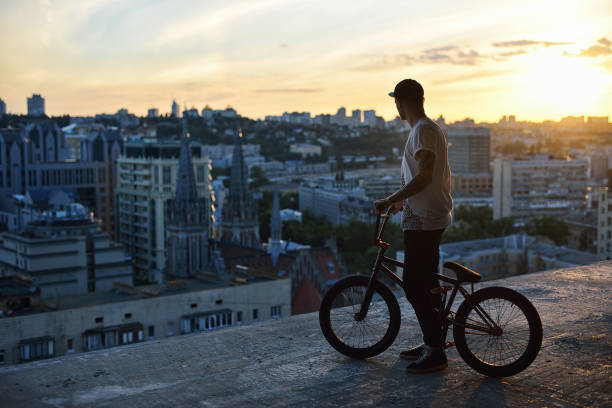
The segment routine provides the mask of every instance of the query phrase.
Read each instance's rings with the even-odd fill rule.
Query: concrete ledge
[[[444,372],[418,376],[405,375],[405,363],[397,358],[398,351],[417,342],[419,337],[412,311],[405,299],[401,300],[403,323],[396,343],[384,354],[366,361],[351,360],[339,354],[326,343],[319,330],[317,313],[213,332],[176,337],[96,352],[81,354],[0,369],[0,391],[3,407],[208,407],[283,406],[301,407],[370,406],[535,407],[612,406],[612,387],[610,383],[612,310],[608,291],[612,286],[612,261],[583,267],[543,272],[487,282],[477,286],[509,286],[528,296],[538,308],[544,324],[544,340],[541,352],[531,367],[516,376],[500,380],[485,377],[470,369],[453,349],[449,350],[449,368]]]

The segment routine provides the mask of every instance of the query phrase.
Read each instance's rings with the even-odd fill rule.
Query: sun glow
[[[576,114],[596,111],[601,102],[606,86],[610,84],[611,78],[589,60],[562,55],[558,50],[547,49],[531,56],[528,60],[529,65],[522,76],[524,87],[529,90],[530,104],[538,105],[541,111],[556,112],[560,114]]]

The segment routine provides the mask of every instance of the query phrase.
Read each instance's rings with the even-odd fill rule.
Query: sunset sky
[[[449,121],[468,117],[493,122],[506,113],[528,120],[558,119],[567,115],[612,115],[612,3],[608,0],[549,1],[517,0],[510,2],[443,0],[439,1],[229,0],[68,0],[64,1],[4,0],[0,3],[0,95],[10,113],[26,113],[26,97],[39,92],[46,98],[47,113],[78,115],[117,111],[122,106],[139,115],[156,106],[162,113],[169,112],[172,98],[182,106],[223,108],[231,104],[240,114],[255,118],[286,111],[335,112],[340,105],[350,109],[375,109],[387,119],[395,117],[394,104],[387,94],[399,79],[409,77],[419,80],[425,88],[426,109],[430,116],[444,115]]]

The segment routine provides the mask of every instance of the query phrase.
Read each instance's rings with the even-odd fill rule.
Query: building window
[[[117,346],[120,345],[129,344],[143,340],[143,330],[141,324],[127,324],[120,326],[115,326],[112,328],[89,330],[84,334],[85,347],[86,351]]]
[[[281,305],[274,305],[276,306],[271,306],[271,309],[270,314],[271,318],[280,318],[281,316]]]
[[[132,314],[130,313],[126,313],[125,315],[124,313],[124,318],[128,319],[132,317]]]
[[[193,303],[189,306],[192,308],[197,308],[197,303]]]
[[[152,325],[148,327],[148,337],[154,337],[155,333],[155,326]]]
[[[5,350],[0,350],[0,365],[5,363]]]
[[[236,317],[237,323],[241,323],[242,321],[242,311],[238,311],[236,315]]]
[[[103,323],[103,317],[98,317],[96,318],[95,319],[95,323]]]
[[[228,309],[214,312],[199,313],[181,317],[181,329],[182,333],[189,333],[197,331],[210,330],[217,328],[227,327],[232,325],[232,311]]]
[[[218,305],[222,304],[223,302],[223,300],[221,299],[217,299],[215,303]]]
[[[54,340],[50,337],[36,338],[38,339],[26,340],[20,342],[19,347],[20,357],[21,361],[31,361],[45,358],[49,358],[54,356]]]
[[[74,348],[73,339],[68,339],[67,342],[67,352],[72,353],[70,352],[74,352]]]
[[[204,166],[200,165],[198,166],[197,167],[197,182],[199,183],[203,183],[205,180],[205,170]]]
[[[253,309],[252,312],[253,320],[259,319],[258,318],[258,309]]]
[[[171,167],[167,166],[164,166],[163,169],[163,184],[171,184]]]

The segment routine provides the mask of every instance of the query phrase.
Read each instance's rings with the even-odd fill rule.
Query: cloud
[[[568,42],[559,42],[545,41],[523,40],[515,40],[513,41],[506,41],[491,43],[495,47],[514,47],[537,46],[543,46],[548,47],[553,46],[568,45],[572,43]]]
[[[476,51],[472,49],[465,51],[461,50],[458,46],[452,45],[426,50],[419,56],[419,60],[430,63],[448,63],[456,65],[477,65],[483,57]]]
[[[529,53],[527,51],[523,49],[519,49],[519,50],[512,51],[501,53],[500,52],[499,56],[508,58],[514,56],[519,55],[525,54]]]
[[[597,43],[585,49],[580,50],[580,52],[576,54],[565,52],[564,53],[565,56],[578,57],[597,57],[603,55],[607,55],[612,54],[612,41],[611,41],[604,37],[601,37],[597,42]]]
[[[441,47],[425,50],[424,53],[437,53],[441,52],[450,51],[458,49],[459,48],[455,45],[451,45],[447,46]]]
[[[264,0],[257,2],[244,2],[240,4],[229,2],[224,7],[211,12],[201,13],[191,13],[194,15],[182,20],[169,23],[162,27],[157,38],[154,39],[154,43],[158,45],[165,45],[179,42],[191,38],[197,38],[211,33],[218,32],[224,27],[228,27],[237,20],[254,14],[276,9],[282,5],[286,5],[287,0]]]
[[[402,54],[388,55],[374,58],[367,62],[356,67],[355,70],[362,71],[369,71],[391,69],[399,67],[414,65],[421,63],[428,64],[438,64],[440,63],[458,65],[477,65],[485,56],[472,49],[463,51],[458,45],[449,45],[447,46],[428,49],[414,55]]]
[[[395,55],[388,55],[380,57],[371,58],[370,61],[359,65],[354,68],[354,70],[359,71],[376,71],[396,68],[399,67],[408,66],[414,64],[417,60],[416,58],[407,54],[397,54]]]
[[[271,89],[257,89],[253,92],[260,93],[312,93],[321,92],[322,90],[323,89],[313,88],[273,88]]]

